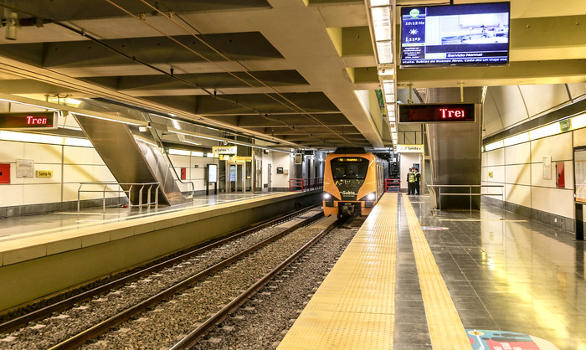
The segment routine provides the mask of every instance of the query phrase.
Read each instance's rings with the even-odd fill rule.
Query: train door
[[[227,165],[225,160],[221,160],[219,161],[218,174],[218,187],[219,192],[228,192],[227,189],[227,182],[226,169]]]
[[[237,164],[236,167],[236,191],[239,192],[243,192],[244,186],[244,180],[243,165],[241,164]]]
[[[234,192],[236,189],[236,165],[232,164],[230,164],[229,167],[229,182],[227,186],[227,187],[229,190],[229,192]]]

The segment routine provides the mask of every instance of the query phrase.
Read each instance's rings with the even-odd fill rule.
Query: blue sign
[[[505,331],[466,329],[466,331],[471,343],[473,350],[560,350],[554,345],[547,341],[537,337],[521,333]]]

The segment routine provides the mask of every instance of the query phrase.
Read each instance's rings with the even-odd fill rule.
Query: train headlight
[[[366,197],[366,200],[370,201],[374,201],[376,199],[376,195],[373,191],[373,193],[369,193]]]
[[[331,194],[328,193],[324,193],[323,195],[323,199],[327,201],[331,199],[332,198]]]

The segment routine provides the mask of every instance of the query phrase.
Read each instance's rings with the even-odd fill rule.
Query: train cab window
[[[346,158],[342,157],[340,158],[336,158],[331,161],[332,174],[335,181],[340,180],[364,180],[366,176],[368,169],[369,162],[368,159],[362,158]]]

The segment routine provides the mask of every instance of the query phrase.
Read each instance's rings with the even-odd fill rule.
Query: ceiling
[[[68,0],[31,0],[24,2],[0,0],[0,4],[17,11],[20,22],[16,40],[7,40],[2,32],[0,40],[0,92],[39,98],[45,96],[98,97],[129,104],[172,115],[181,120],[208,124],[272,142],[272,146],[333,148],[342,145],[384,146],[381,127],[356,96],[355,90],[372,90],[378,87],[377,74],[364,74],[375,66],[365,7],[362,1],[246,0],[101,0],[73,2]]]

